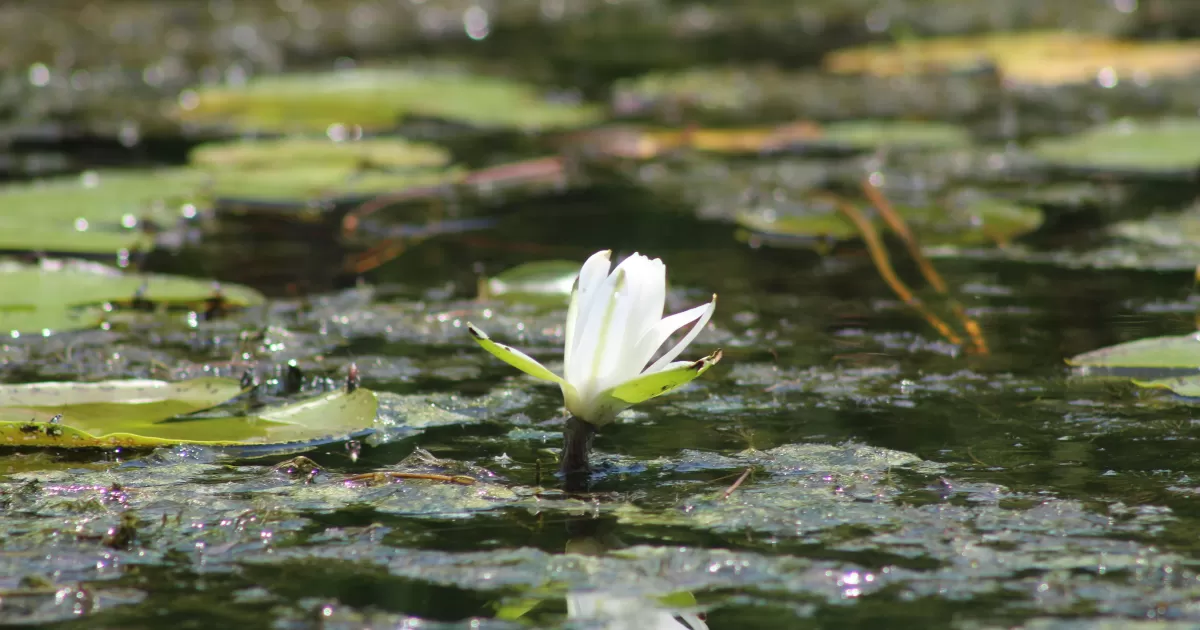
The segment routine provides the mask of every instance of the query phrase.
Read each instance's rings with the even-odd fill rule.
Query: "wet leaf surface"
[[[1056,166],[1102,172],[1115,172],[1190,178],[1200,165],[1200,153],[1196,141],[1200,136],[1200,126],[1192,119],[1166,119],[1158,121],[1142,121],[1124,120],[1094,128],[1076,136],[1061,138],[1047,138],[1036,142],[1032,148],[1033,153]]]
[[[9,447],[95,448],[112,446],[133,449],[181,443],[236,445],[302,442],[323,438],[341,439],[364,432],[374,424],[377,406],[375,393],[362,389],[351,392],[333,392],[320,397],[238,415],[218,412],[202,416],[188,415],[221,405],[248,389],[238,381],[231,379],[205,378],[174,383],[136,380],[89,383],[47,382],[5,386],[0,394],[5,402],[0,409],[0,437]]]
[[[1087,83],[1097,80],[1098,73],[1107,72],[1113,75],[1113,85],[1121,78],[1137,75],[1143,83],[1156,79],[1192,75],[1200,55],[1200,45],[1191,41],[1167,42],[1133,42],[1086,34],[1062,32],[1023,32],[967,37],[931,39],[908,38],[894,44],[836,51],[825,58],[824,66],[834,73],[861,73],[882,76],[970,71],[991,64],[1005,80],[1032,85],[1054,85]]]
[[[30,184],[11,184],[0,188],[0,205],[5,209],[0,215],[0,250],[84,254],[107,254],[115,257],[120,250],[153,249],[154,237],[146,232],[146,224],[170,228],[181,220],[197,213],[202,174],[182,169],[164,169],[158,172],[116,171],[89,171],[79,175],[49,179]]]
[[[0,330],[7,330],[16,338],[22,333],[49,333],[93,327],[112,310],[112,304],[137,308],[162,308],[191,306],[202,311],[213,299],[224,308],[237,308],[261,303],[264,298],[257,290],[234,284],[225,285],[182,276],[125,272],[106,265],[69,259],[49,260],[33,265],[4,261],[0,265]]]
[[[1180,336],[1148,338],[1128,342],[1078,355],[1067,360],[1070,365],[1084,367],[1121,368],[1200,368],[1200,352],[1196,352],[1200,344],[1200,337],[1196,333]]]
[[[388,69],[355,69],[322,74],[293,74],[275,77],[258,77],[241,86],[201,86],[183,95],[174,115],[189,124],[228,127],[243,131],[288,132],[324,132],[332,125],[378,131],[396,127],[405,117],[424,117],[488,128],[547,129],[578,127],[598,120],[598,111],[589,106],[550,99],[531,87],[497,77],[473,76],[450,65]]]

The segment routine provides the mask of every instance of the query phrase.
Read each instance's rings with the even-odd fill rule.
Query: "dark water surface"
[[[470,295],[478,264],[491,271],[539,257],[581,259],[599,247],[663,256],[674,288],[691,304],[713,290],[722,296],[712,330],[699,337],[701,349],[724,345],[726,359],[688,392],[638,407],[635,417],[605,429],[596,442],[600,464],[591,499],[564,502],[561,494],[502,496],[459,510],[454,497],[428,499],[374,489],[359,497],[287,497],[291,482],[257,464],[200,467],[206,456],[174,452],[131,478],[137,459],[104,473],[104,478],[149,495],[163,482],[165,494],[129,499],[146,523],[138,552],[102,550],[56,537],[31,545],[45,521],[12,516],[26,528],[8,547],[49,554],[42,561],[6,556],[21,571],[41,564],[82,580],[97,611],[73,623],[89,627],[310,626],[327,613],[333,628],[420,618],[430,625],[473,618],[490,628],[499,602],[534,598],[525,623],[557,624],[567,612],[562,597],[571,589],[615,587],[658,595],[687,590],[706,608],[712,628],[875,626],[912,628],[1001,626],[1036,619],[1194,617],[1197,512],[1191,478],[1199,465],[1190,448],[1197,430],[1188,406],[1145,403],[1126,386],[1070,383],[1062,358],[1109,343],[1191,328],[1188,274],[1074,270],[1017,263],[947,260],[938,266],[985,332],[991,355],[969,357],[939,339],[917,314],[894,300],[861,250],[826,259],[801,251],[748,249],[723,229],[651,208],[652,199],[600,188],[517,206],[498,229],[423,243],[367,277],[410,296],[434,290]],[[477,422],[444,426],[363,451],[352,463],[341,444],[308,454],[329,472],[365,472],[395,465],[417,449],[493,470],[502,486],[554,488],[552,455],[540,449],[557,447],[558,388],[534,385],[453,334],[429,342],[364,332],[332,354],[360,362],[368,388],[405,394],[434,392],[464,399],[506,388],[526,398],[476,414]],[[321,284],[319,268],[341,263],[332,249],[274,270]],[[203,258],[199,266],[220,279],[261,282],[268,270]],[[95,525],[115,520],[112,508],[80,519],[38,501],[43,517]],[[609,564],[556,555],[581,545],[610,549]],[[257,248],[264,261],[288,248],[287,238]],[[454,312],[452,303],[416,305],[397,297],[402,308]],[[722,495],[748,464],[755,470],[727,499]],[[156,525],[178,513],[196,529]],[[159,483],[152,471],[158,464],[181,468]],[[521,344],[553,357],[553,340]],[[187,496],[198,483],[217,504]],[[402,376],[386,369],[391,361],[411,366]],[[830,452],[791,451],[832,444]],[[858,453],[868,447],[902,453]]]

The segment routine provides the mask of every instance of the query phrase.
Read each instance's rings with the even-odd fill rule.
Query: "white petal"
[[[633,296],[635,302],[626,331],[622,346],[621,373],[631,376],[641,372],[650,357],[642,357],[639,344],[645,334],[654,328],[662,318],[665,305],[666,289],[666,268],[660,259],[645,260],[638,268]]]
[[[611,249],[594,253],[585,261],[577,278],[568,310],[564,342],[564,376],[569,380],[576,378],[579,371],[573,359],[579,355],[582,333],[587,316],[587,307],[592,298],[596,295],[600,286],[606,279],[611,263]]]
[[[608,274],[611,264],[611,250],[604,250],[595,253],[586,260],[581,269],[579,276],[579,280],[580,288],[587,290],[601,282]]]
[[[596,379],[595,392],[608,387],[608,382],[618,382],[629,377],[620,373],[625,344],[630,343],[625,338],[632,313],[635,309],[637,299],[635,282],[631,278],[632,274],[629,269],[619,267],[616,272],[618,278],[611,300],[611,315],[606,318],[598,345],[596,359],[593,365],[593,373]]]
[[[710,306],[708,303],[661,319],[637,342],[637,358],[640,366],[645,367],[650,360],[666,340],[677,330],[701,317]]]
[[[609,395],[591,396],[583,399],[576,392],[573,396],[565,395],[565,401],[567,409],[572,415],[597,427],[601,427],[610,423],[624,410],[632,405]]]
[[[663,368],[671,362],[682,353],[685,348],[695,339],[710,319],[716,307],[717,297],[714,293],[712,301],[707,306],[696,325],[689,331],[685,337],[670,350],[646,369],[646,372],[653,372]]]
[[[578,388],[580,396],[586,400],[595,391],[604,354],[608,351],[607,345],[613,339],[612,320],[618,308],[617,289],[625,284],[625,270],[619,269],[605,279],[588,306],[581,307],[580,320],[580,343],[573,351],[571,373],[569,381]]]
[[[635,253],[623,261],[614,272],[623,275],[614,295],[615,305],[604,344],[600,349],[603,354],[596,373],[597,378],[596,392],[637,375],[645,364],[633,365],[630,359],[639,338],[654,322],[643,321],[648,311],[647,302],[651,297],[655,275],[655,262],[642,255]],[[665,283],[665,268],[659,273]],[[657,261],[657,266],[662,268],[661,261]]]
[[[573,351],[575,330],[578,317],[579,303],[579,281],[577,276],[576,281],[571,293],[570,300],[565,323],[563,352],[564,376],[569,377],[569,368]]]

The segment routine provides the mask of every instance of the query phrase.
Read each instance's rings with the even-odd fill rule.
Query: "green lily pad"
[[[97,323],[101,313],[93,307],[103,304],[129,302],[137,296],[153,303],[177,306],[202,305],[218,289],[225,302],[232,306],[247,306],[260,304],[266,299],[252,288],[231,284],[216,285],[212,281],[161,274],[125,273],[118,269],[97,263],[73,260],[61,261],[46,261],[38,265],[29,265],[13,262],[0,263],[0,330],[22,333],[86,328]]]
[[[906,77],[915,74],[973,70],[993,64],[1006,80],[1024,85],[1055,86],[1092,83],[1100,69],[1108,69],[1121,77],[1140,74],[1147,79],[1193,75],[1200,56],[1200,46],[1190,41],[1153,41],[1141,42],[1120,40],[1102,35],[1058,30],[1048,31],[1033,30],[1025,32],[1002,32],[952,37],[905,38],[898,42],[880,43],[830,52],[823,61],[825,69],[834,73],[868,74],[880,77]]]
[[[43,383],[0,387],[5,406],[0,408],[0,445],[69,448],[108,447],[148,447],[185,443],[226,446],[292,443],[357,435],[373,427],[378,405],[374,392],[360,388],[352,392],[341,390],[307,400],[266,409],[250,415],[181,416],[218,405],[243,391],[237,380],[205,378],[173,383],[158,381],[117,381],[97,383]]]
[[[451,160],[448,151],[435,145],[408,141],[398,138],[379,138],[338,142],[323,138],[288,137],[286,138],[242,140],[201,144],[189,153],[189,162],[197,167],[239,169],[268,169],[316,166],[333,167],[392,168],[443,167]]]
[[[1057,138],[1046,138],[1034,142],[1031,147],[1032,153],[1054,166],[1079,170],[1156,175],[1170,175],[1189,176],[1200,166],[1200,119],[1163,119],[1156,121],[1142,121],[1122,120],[1095,127],[1079,135]]]
[[[480,290],[481,297],[553,305],[566,305],[580,269],[579,262],[552,260],[526,263],[505,271],[481,283]]]
[[[237,380],[224,378],[200,378],[181,382],[146,380],[113,381],[90,383],[50,382],[14,385],[0,385],[0,419],[11,422],[38,420],[44,422],[61,413],[64,423],[77,430],[87,432],[104,432],[106,427],[153,424],[172,417],[214,407],[245,391]]]
[[[1193,375],[1147,380],[1142,380],[1134,379],[1133,382],[1137,385],[1141,387],[1153,389],[1167,389],[1178,395],[1188,397],[1200,397],[1200,375]]]
[[[401,172],[365,171],[350,165],[342,166],[304,165],[294,168],[273,168],[258,170],[223,170],[215,174],[209,193],[217,200],[249,200],[299,204],[316,199],[335,199],[354,196],[378,194],[425,186],[432,186],[456,183],[460,170],[422,170]]]
[[[915,206],[895,205],[897,209],[924,245],[972,245],[1003,244],[1038,228],[1044,219],[1040,209],[961,190],[962,194],[949,197],[945,203]],[[781,208],[772,205],[741,210],[735,216],[735,222],[759,236],[810,239],[850,240],[859,236],[859,231],[853,222],[838,210],[833,203],[820,197]],[[886,230],[888,225],[879,217],[868,211],[867,215],[877,230]]]
[[[95,327],[103,321],[104,311],[99,308],[79,308],[30,305],[26,306],[19,305],[15,307],[0,306],[0,334],[15,336],[28,333],[43,334],[72,330],[80,330]]]
[[[499,77],[473,75],[450,66],[362,69],[253,78],[242,86],[201,86],[183,93],[174,114],[182,121],[204,125],[231,126],[236,129],[281,132],[324,132],[338,125],[374,130],[392,129],[403,117],[418,116],[459,122],[479,127],[529,130],[572,128],[594,123],[601,117],[601,108],[548,99],[533,87]]]
[[[76,176],[51,178],[29,183],[11,184],[0,188],[0,250],[21,251],[46,251],[60,253],[116,253],[122,249],[149,248],[154,240],[141,229],[146,220],[169,225],[196,212],[199,188],[204,179],[204,174],[187,169],[164,169],[152,171],[95,171]]]
[[[1193,269],[1200,260],[1200,206],[1193,205],[1179,212],[1158,212],[1142,219],[1121,221],[1107,227],[1106,232],[1114,238],[1113,246],[1129,255],[1138,255],[1148,262],[1152,262],[1161,267],[1172,266],[1181,269]]]
[[[1192,333],[1187,335],[1146,338],[1119,344],[1077,355],[1066,360],[1069,365],[1080,367],[1126,368],[1200,368],[1200,333]]]
[[[961,126],[948,123],[916,121],[861,120],[830,123],[823,127],[821,137],[816,143],[863,150],[885,147],[898,148],[932,148],[945,149],[966,147],[972,143],[969,132]]]

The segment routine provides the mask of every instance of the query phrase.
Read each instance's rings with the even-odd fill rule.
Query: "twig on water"
[[[915,297],[914,293],[895,273],[886,250],[878,233],[861,211],[851,203],[835,195],[827,196],[842,213],[846,215],[856,226],[880,275],[898,297],[907,305],[915,310],[949,342],[956,345],[961,345],[962,339],[948,324],[931,311]]]
[[[724,491],[722,498],[723,500],[728,499],[731,494],[739,488],[742,483],[746,480],[754,468],[751,466],[746,469],[729,488]]]
[[[861,183],[862,191],[894,233],[904,242],[909,254],[916,263],[921,273],[933,289],[939,294],[945,296],[949,295],[948,287],[943,278],[923,252],[919,243],[903,218],[893,207],[879,188],[864,177]],[[950,299],[949,305],[971,339],[974,351],[979,354],[988,355],[989,350],[981,328],[977,322],[967,314],[961,304],[956,300]]]
[[[463,475],[448,475],[428,473],[388,472],[373,472],[353,475],[344,480],[351,483],[379,483],[385,480],[413,479],[437,481],[462,485],[472,485],[476,483],[476,479]]]

